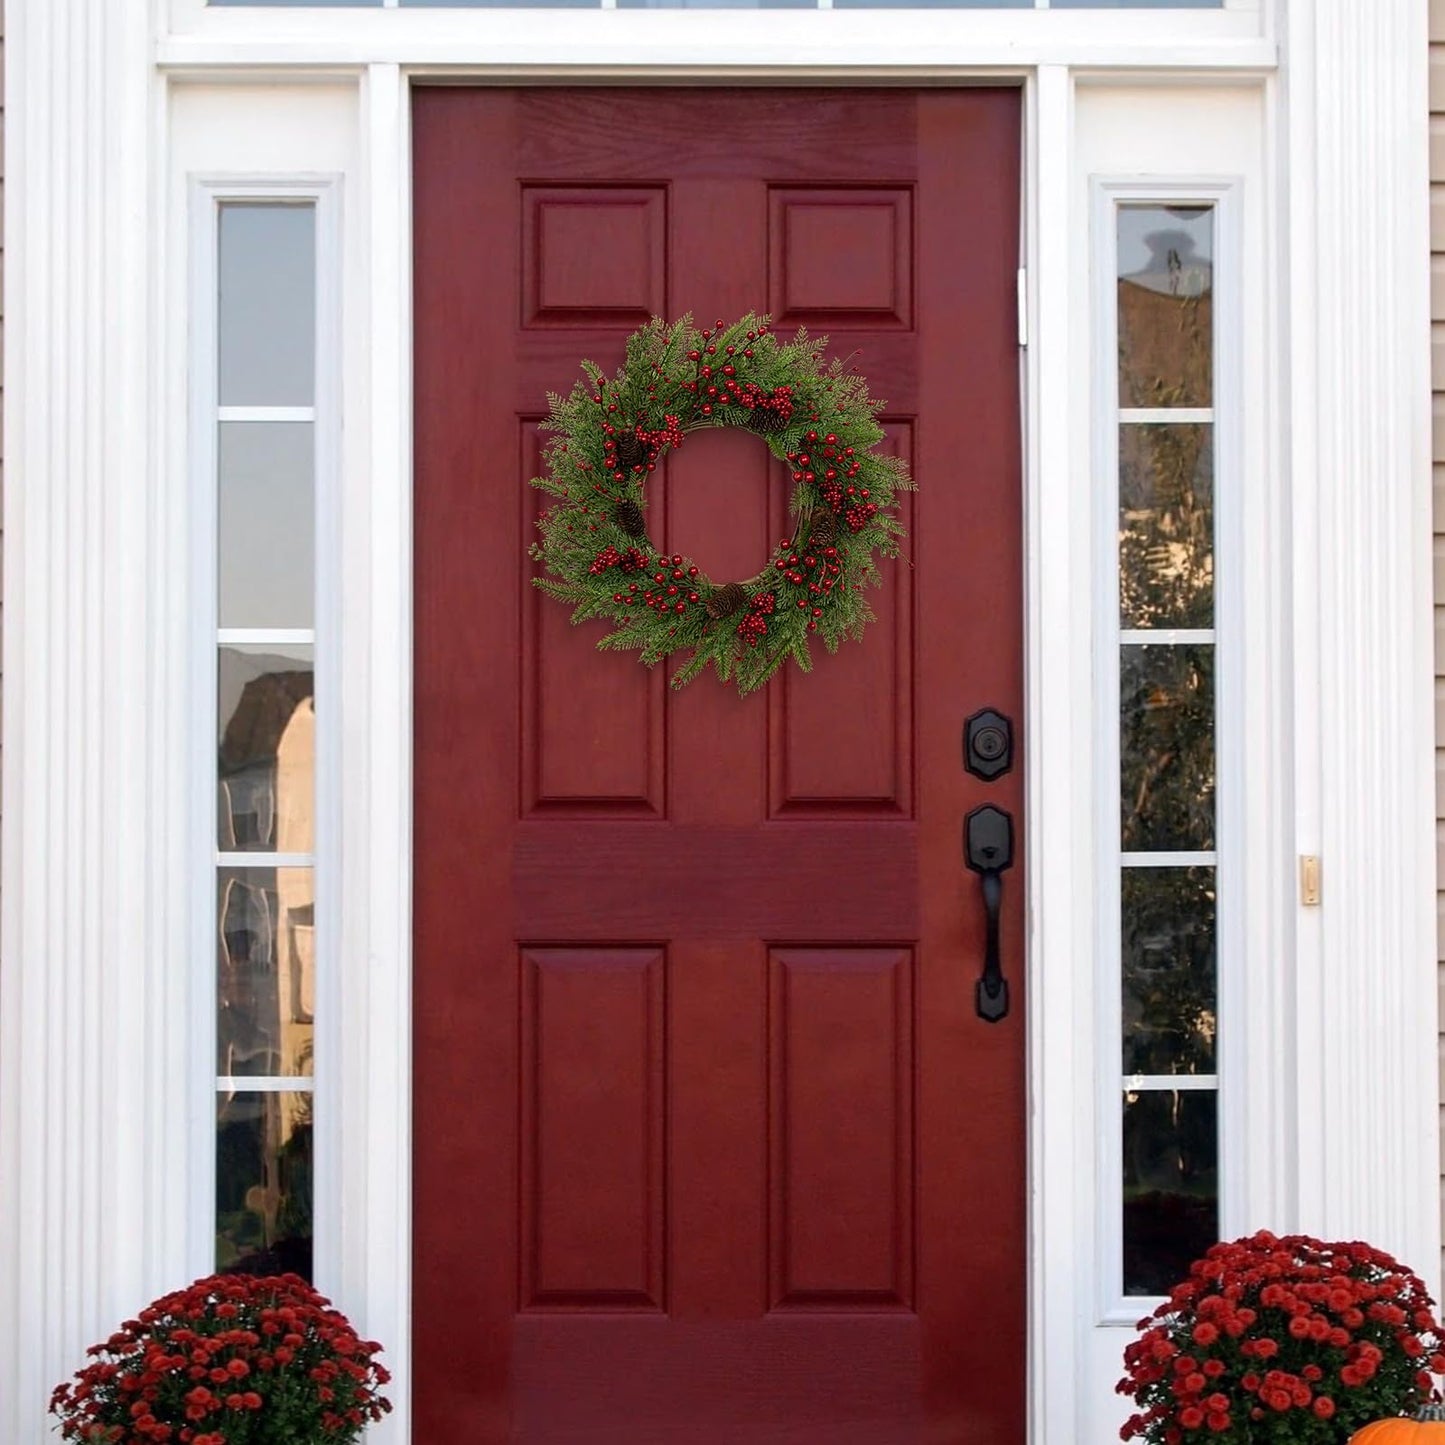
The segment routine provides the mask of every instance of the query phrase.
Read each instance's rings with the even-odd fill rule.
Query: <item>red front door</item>
[[[1020,816],[1020,769],[986,783],[963,769],[964,719],[986,706],[1020,719],[1022,601],[1015,292],[1019,203],[1019,96],[1015,90],[497,89],[421,89],[415,101],[416,678],[414,1365],[416,1445],[910,1445],[1020,1445],[1024,1438],[1024,1137],[1021,857],[1005,876],[1002,939],[1013,1010],[994,1024],[974,1011],[986,929],[979,881],[962,862],[963,817],[986,802]],[[595,651],[598,635],[530,586],[539,425],[549,391],[570,391],[584,356],[615,369],[625,337],[652,315],[731,319],[769,310],[779,333],[825,332],[888,403],[883,423],[917,476],[903,560],[888,564],[867,636],[743,701],[708,674],[676,694],[628,654]],[[649,486],[651,535],[719,576],[750,576],[786,529],[786,481],[755,437],[732,429],[695,435]]]

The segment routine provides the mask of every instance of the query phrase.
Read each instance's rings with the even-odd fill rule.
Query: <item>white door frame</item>
[[[192,771],[188,551],[186,239],[175,214],[179,156],[198,154],[173,117],[196,96],[325,115],[291,135],[294,168],[342,176],[344,378],[341,768],[345,779],[339,954],[348,960],[340,1033],[341,1212],[328,1288],[400,1365],[399,1412],[377,1441],[407,1441],[405,1352],[409,1287],[410,386],[408,85],[413,77],[940,80],[991,76],[1025,83],[1028,137],[1026,386],[1030,907],[1030,1438],[1038,1445],[1100,1439],[1121,1334],[1100,1324],[1094,1270],[1096,1050],[1086,1035],[1094,998],[1095,727],[1090,706],[1096,569],[1087,477],[1096,422],[1090,392],[1089,170],[1128,170],[1109,156],[1110,118],[1143,83],[1202,107],[1211,90],[1254,95],[1259,113],[1246,392],[1257,500],[1241,561],[1258,641],[1245,663],[1239,767],[1249,778],[1248,1014],[1239,1207],[1274,1225],[1375,1240],[1434,1276],[1438,1259],[1425,0],[1291,0],[1181,16],[852,12],[770,15],[770,39],[789,60],[765,67],[727,13],[204,11],[192,0],[50,0],[10,7],[7,181],[4,805],[0,854],[0,1438],[40,1439],[48,1391],[117,1320],[206,1265],[189,1189],[196,1176],[190,982],[211,965],[194,957]],[[241,135],[192,168],[278,177],[275,161]],[[1297,853],[1325,859],[1326,906],[1300,910],[1292,881]]]

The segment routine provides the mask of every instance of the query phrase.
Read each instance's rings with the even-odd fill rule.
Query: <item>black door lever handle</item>
[[[990,804],[971,811],[964,820],[964,850],[967,866],[980,875],[986,918],[986,935],[983,971],[976,985],[976,1011],[987,1022],[998,1022],[1008,1014],[1010,990],[1002,972],[1000,942],[1000,912],[1002,897],[1002,874],[1013,862],[1013,824],[1009,814]]]

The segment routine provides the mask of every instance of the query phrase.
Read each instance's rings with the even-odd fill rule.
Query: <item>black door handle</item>
[[[986,915],[986,935],[983,971],[976,985],[976,1011],[987,1022],[998,1022],[1007,1015],[1009,1007],[1008,984],[1002,973],[1000,946],[1000,910],[1002,898],[1002,874],[1013,862],[1013,826],[1011,816],[997,807],[986,805],[973,810],[964,820],[964,850],[967,866],[980,875]]]

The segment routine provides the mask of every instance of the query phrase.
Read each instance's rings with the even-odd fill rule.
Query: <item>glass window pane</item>
[[[1121,206],[1118,212],[1118,308],[1119,404],[1124,407],[1206,407],[1212,405],[1212,311],[1213,209],[1183,206]]]
[[[1125,1295],[1163,1295],[1188,1275],[1188,1266],[1218,1240],[1217,1095],[1212,1091],[1148,1091],[1124,1095],[1123,1128],[1123,1282]]]
[[[1209,628],[1213,626],[1213,427],[1207,424],[1123,425],[1119,429],[1120,497],[1119,552],[1121,626],[1128,628]]]
[[[1123,1045],[1122,1070],[1126,1075],[1171,1074],[1212,1074],[1216,1072],[1216,910],[1215,871],[1211,868],[1128,868],[1123,871],[1121,900]]]
[[[218,848],[224,851],[312,852],[314,847],[315,767],[314,666],[310,645],[225,645],[218,650],[219,745],[218,750]]]
[[[1122,8],[1149,9],[1188,9],[1223,8],[1224,0],[1049,0],[1049,9],[1099,9]]]
[[[599,8],[599,0],[399,0],[399,4],[404,7],[437,8],[498,8],[511,7],[538,8]]]
[[[315,922],[314,877],[312,868],[225,868],[217,872],[218,970],[217,1075],[223,1077],[312,1075],[315,996]]]
[[[659,8],[712,9],[716,8],[743,9],[817,9],[816,0],[617,0],[618,8]],[[408,0],[408,3],[418,3],[418,0]],[[429,0],[419,0],[419,3],[429,3]]]
[[[1214,847],[1214,648],[1202,644],[1170,646],[1126,645],[1120,649],[1121,765],[1121,847],[1126,851],[1208,850]]]
[[[311,406],[314,401],[316,285],[315,208],[313,204],[231,204],[221,207],[219,235],[219,401],[222,406],[259,405]]]
[[[306,422],[226,422],[219,425],[219,490],[218,513],[219,616],[221,627],[310,627],[314,619],[314,556],[315,534],[314,427]]]
[[[834,8],[902,8],[909,9],[932,8],[968,9],[1034,9],[1033,0],[834,0]]]
[[[309,1092],[239,1093],[221,1094],[217,1110],[216,1222],[216,1265],[219,1270],[259,1274],[296,1273],[309,1280],[312,1272],[313,1099]]]

